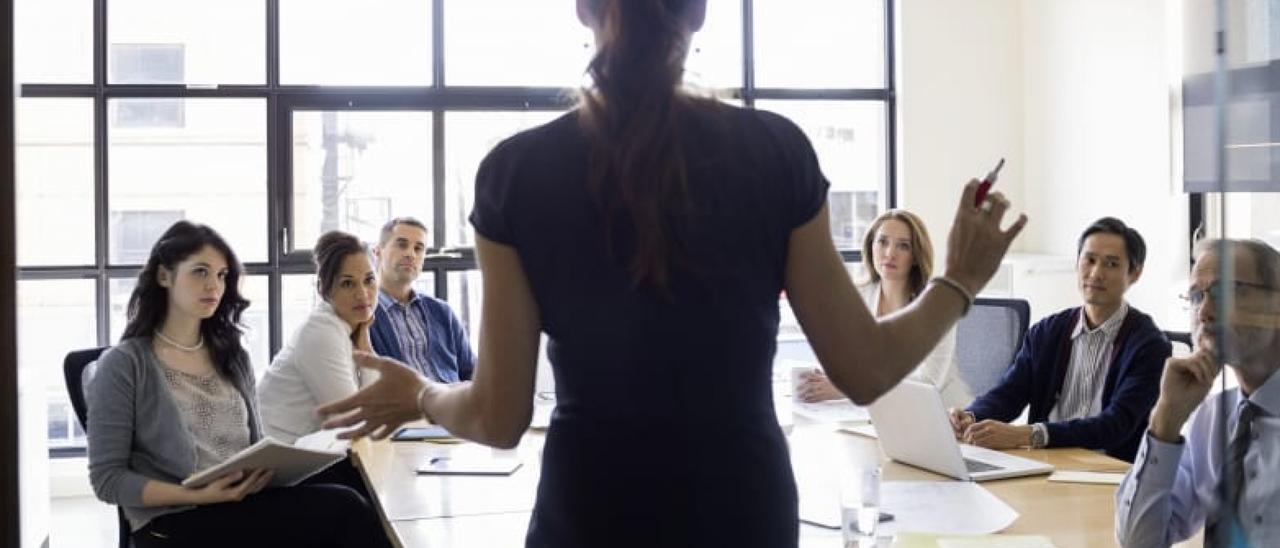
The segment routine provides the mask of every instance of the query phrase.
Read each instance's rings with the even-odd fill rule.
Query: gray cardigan
[[[143,486],[150,480],[178,483],[196,471],[196,447],[166,384],[161,364],[155,354],[149,336],[126,339],[105,353],[98,361],[87,391],[88,417],[88,455],[90,480],[95,493],[102,501],[121,506],[134,532],[159,515],[188,510],[190,506],[143,507],[142,502]],[[249,419],[250,443],[256,442],[261,437],[254,381],[249,377],[236,385],[245,400]],[[238,359],[248,359],[242,351]]]

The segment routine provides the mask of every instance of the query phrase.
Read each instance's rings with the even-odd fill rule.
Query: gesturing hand
[[[977,295],[994,274],[1010,245],[1026,224],[1028,218],[1023,213],[1006,231],[1000,228],[1001,220],[1010,203],[1000,192],[988,194],[982,206],[974,206],[979,181],[973,178],[965,187],[949,235],[944,275],[966,286],[973,295]]]
[[[377,380],[348,397],[321,407],[317,413],[329,418],[323,424],[323,428],[341,428],[358,425],[355,429],[343,432],[338,437],[344,439],[352,439],[369,436],[375,439],[385,438],[405,423],[424,418],[419,406],[418,397],[423,387],[432,384],[410,367],[396,360],[377,356],[366,352],[356,351],[354,356],[355,363],[360,367],[377,370],[380,374]]]

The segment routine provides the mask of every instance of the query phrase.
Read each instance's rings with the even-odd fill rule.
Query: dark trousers
[[[157,517],[132,535],[137,548],[163,547],[305,547],[328,548],[386,547],[390,545],[376,512],[362,496],[350,487],[332,484],[302,484],[297,486],[265,489],[238,502],[199,506],[189,510]]]

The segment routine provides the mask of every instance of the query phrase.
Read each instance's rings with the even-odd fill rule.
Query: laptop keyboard
[[[1000,470],[1001,467],[975,460],[968,459],[964,459],[965,464],[968,472],[972,473],[976,473],[996,470]]]

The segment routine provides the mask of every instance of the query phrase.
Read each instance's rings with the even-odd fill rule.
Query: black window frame
[[[109,105],[115,99],[253,98],[266,100],[267,186],[267,260],[245,263],[247,274],[268,277],[269,351],[273,357],[282,345],[282,280],[285,275],[314,273],[310,252],[293,245],[291,134],[293,112],[312,110],[418,110],[432,112],[432,244],[422,270],[433,274],[437,297],[449,299],[449,273],[477,269],[473,247],[447,248],[445,237],[445,124],[451,111],[557,111],[570,109],[571,90],[557,87],[451,86],[445,81],[444,0],[422,0],[431,2],[432,84],[428,86],[324,86],[280,84],[280,0],[265,0],[266,76],[262,85],[112,84],[108,77],[108,0],[93,0],[93,83],[83,84],[22,84],[21,98],[82,98],[93,100],[94,218],[94,263],[65,266],[19,265],[18,280],[94,279],[97,343],[102,346],[111,345],[110,280],[137,277],[141,264],[115,263],[110,261],[109,153]],[[800,89],[759,87],[755,86],[753,0],[742,0],[742,87],[728,90],[733,98],[752,108],[757,100],[818,101],[866,101],[884,104],[885,169],[884,206],[893,209],[897,202],[896,0],[884,0],[884,71],[883,88]],[[861,262],[859,249],[840,249],[844,262]],[[55,456],[83,455],[83,450],[58,449],[49,453]]]

